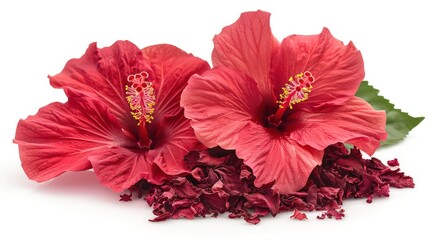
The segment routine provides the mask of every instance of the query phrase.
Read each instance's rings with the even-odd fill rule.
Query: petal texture
[[[190,121],[183,116],[183,108],[179,115],[165,119],[163,128],[159,135],[155,139],[154,149],[149,151],[149,156],[158,167],[164,172],[169,175],[175,175],[185,173],[189,173],[189,168],[185,165],[184,157],[191,151],[198,150],[202,148],[201,144],[196,137],[194,131],[190,125]]]
[[[39,182],[46,181],[67,171],[78,171],[92,168],[87,158],[94,154],[98,154],[106,148],[118,145],[125,141],[121,137],[121,129],[118,122],[105,106],[101,105],[95,101],[82,101],[69,102],[64,104],[58,103],[53,103],[42,108],[39,111],[35,116],[29,116],[27,119],[19,121],[14,142],[19,145],[19,150],[22,166],[28,177]]]
[[[166,174],[172,175],[184,173],[189,171],[184,162],[184,157],[189,151],[199,149],[201,145],[195,135],[193,130],[190,125],[190,121],[183,116],[183,110],[180,106],[180,97],[190,77],[194,74],[201,74],[210,68],[207,62],[185,52],[175,46],[164,44],[147,47],[142,50],[144,58],[148,60],[154,73],[154,86],[156,97],[156,102],[153,122],[149,124],[148,129],[153,141],[153,149],[149,151],[148,157]]]
[[[236,153],[238,157],[243,159],[245,164],[251,167],[256,178],[254,183],[256,187],[260,187],[265,184],[269,184],[274,182],[272,189],[281,194],[286,194],[295,192],[301,189],[306,183],[311,172],[315,166],[321,164],[323,155],[323,150],[317,150],[308,146],[301,146],[295,141],[286,137],[280,132],[275,129],[265,128],[254,123],[249,123],[240,133],[238,143],[236,149]]]
[[[340,142],[348,142],[355,145],[371,156],[379,146],[381,140],[385,140],[387,136],[385,129],[386,119],[386,115],[384,111],[376,111],[365,101],[357,97],[353,97],[342,105],[338,106],[325,107],[316,112],[302,111],[296,111],[288,117],[285,131],[290,133],[290,137],[302,145],[308,145],[317,149],[322,150],[328,146]]]
[[[97,98],[109,106],[110,110],[114,114],[121,119],[125,119],[130,118],[129,107],[125,97],[125,87],[128,75],[137,73],[144,70],[149,71],[147,65],[144,61],[140,49],[130,42],[126,41],[118,41],[109,47],[98,49],[95,43],[91,44],[84,55],[78,59],[73,59],[68,62],[62,72],[50,78],[51,85],[56,88],[63,88],[65,87],[78,90],[93,98]]]
[[[179,114],[181,110],[180,105],[180,96],[190,77],[194,74],[201,74],[210,68],[207,62],[190,54],[189,54],[174,46],[165,44],[164,44],[147,47],[142,50],[144,58],[150,62],[151,68],[154,72],[154,87],[156,95],[156,108],[154,115],[155,121],[160,118]]]
[[[326,27],[320,34],[308,36],[298,35],[292,35],[284,39],[281,44],[281,48],[277,53],[273,61],[273,69],[272,78],[276,87],[275,92],[280,94],[281,89],[289,78],[305,71],[310,71],[316,79],[308,100],[296,105],[297,108],[313,107],[317,107],[325,105],[339,105],[346,101],[355,94],[360,84],[364,77],[364,69],[363,60],[361,54],[351,42],[346,46],[340,41],[334,38]]]
[[[274,52],[279,48],[279,44],[272,34],[269,21],[270,17],[269,13],[261,11],[243,13],[237,21],[231,25],[223,28],[222,32],[214,37],[214,49],[212,55],[213,66],[226,66],[246,74],[255,80],[265,100],[271,101],[273,97],[273,87],[269,79],[269,75],[271,67],[271,59]]]
[[[234,149],[237,141],[239,132],[245,127],[248,122],[258,119],[261,114],[260,107],[262,99],[257,87],[255,81],[246,75],[224,67],[218,67],[208,71],[201,76],[194,75],[189,81],[188,85],[183,92],[181,102],[181,106],[185,108],[185,116],[191,120],[191,124],[199,140],[208,147],[214,147],[218,145],[225,149]]]
[[[132,151],[125,148],[113,147],[111,148],[106,148],[100,153],[91,155],[89,158],[99,181],[104,185],[116,192],[120,192],[127,189],[142,179],[148,179],[151,174],[151,165],[147,158],[147,152],[138,150]]]

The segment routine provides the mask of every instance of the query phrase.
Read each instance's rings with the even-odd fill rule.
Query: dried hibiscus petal
[[[301,213],[300,211],[295,209],[294,214],[289,218],[294,218],[301,221],[301,220],[306,219],[308,219],[305,213]]]
[[[120,200],[118,201],[123,201],[125,202],[132,201],[132,193],[128,194],[124,194],[126,193],[120,195]]]
[[[392,160],[388,160],[387,163],[389,166],[394,167],[399,166],[399,163],[397,159],[396,158]]]
[[[251,169],[231,151],[226,151],[219,148],[211,149],[200,152],[192,152],[185,157],[185,161],[191,171],[186,175],[175,176],[170,180],[161,185],[154,185],[142,180],[129,190],[138,192],[140,197],[144,194],[144,198],[152,208],[156,218],[150,221],[161,221],[171,218],[186,218],[191,219],[195,217],[215,216],[229,211],[229,218],[241,218],[252,224],[260,223],[260,218],[270,214],[274,216],[281,211],[294,211],[291,217],[299,220],[306,219],[306,215],[300,211],[327,210],[316,218],[318,219],[331,218],[340,219],[344,218],[344,211],[341,207],[343,201],[348,198],[366,198],[366,202],[372,202],[374,197],[389,197],[389,187],[414,187],[413,179],[397,169],[393,170],[376,158],[368,159],[363,159],[360,150],[354,148],[349,151],[341,143],[332,145],[325,149],[322,164],[313,170],[305,186],[300,191],[290,194],[279,194],[272,190],[272,184],[256,187],[254,183],[255,177]],[[128,194],[123,194],[122,198],[127,199]]]
[[[322,220],[326,218],[327,217],[331,219],[331,218],[335,218],[336,220],[340,220],[345,216],[344,212],[346,211],[342,209],[337,210],[335,209],[331,209],[327,211],[318,216],[317,215],[317,219],[321,219]]]

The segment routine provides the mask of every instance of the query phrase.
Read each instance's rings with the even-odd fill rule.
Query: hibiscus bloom
[[[200,144],[196,138],[188,120],[183,115],[179,102],[182,91],[191,75],[195,73],[201,73],[210,67],[206,62],[171,45],[157,45],[148,47],[141,50],[129,41],[118,41],[110,47],[98,49],[95,43],[91,44],[82,58],[69,60],[62,72],[50,78],[51,85],[56,88],[63,88],[69,100],[65,104],[56,102],[44,107],[35,115],[19,121],[14,142],[18,144],[23,168],[29,178],[40,182],[48,180],[68,171],[80,171],[93,168],[100,182],[115,191],[123,191],[143,178],[157,184],[172,175],[187,173],[189,170],[182,159],[189,151],[198,149]]]
[[[374,153],[380,141],[386,139],[385,124],[385,112],[375,110],[363,100],[354,96],[364,76],[364,68],[362,56],[351,42],[346,46],[340,41],[334,38],[326,27],[320,34],[311,36],[293,35],[285,38],[281,43],[272,35],[269,22],[270,13],[259,11],[245,13],[233,24],[224,28],[220,34],[215,36],[212,57],[214,68],[201,75],[191,77],[182,95],[181,104],[185,109],[185,116],[189,118],[199,140],[208,147],[218,146],[230,150],[235,150],[238,157],[243,159],[245,164],[251,167],[256,177],[255,186],[260,187],[265,184],[272,184],[274,190],[283,194],[295,192],[304,186],[313,168],[321,163],[324,149],[329,145],[339,142],[345,142],[355,145],[370,155]]]

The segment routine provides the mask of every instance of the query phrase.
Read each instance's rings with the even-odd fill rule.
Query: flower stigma
[[[125,86],[126,93],[127,97],[126,98],[129,104],[133,118],[138,121],[138,126],[143,122],[151,123],[154,118],[153,117],[156,95],[155,97],[155,92],[152,86],[152,82],[146,81],[149,75],[144,71],[137,74],[133,74],[128,76],[127,81],[131,84]]]
[[[149,138],[148,133],[145,125],[151,123],[154,118],[153,116],[155,103],[156,98],[154,89],[152,86],[152,82],[147,81],[149,75],[145,70],[140,73],[134,74],[129,75],[127,80],[130,84],[125,86],[126,99],[129,105],[131,112],[132,117],[138,122],[137,124],[140,129],[140,139],[139,143],[140,148],[149,148],[151,141]]]
[[[302,102],[308,99],[310,93],[313,87],[313,84],[316,80],[313,75],[309,71],[305,71],[294,76],[296,77],[290,77],[288,81],[282,89],[283,92],[279,95],[280,100],[275,102],[279,104],[277,111],[273,115],[269,117],[270,123],[275,126],[279,126],[282,120],[282,118],[287,108],[292,109],[295,104]]]

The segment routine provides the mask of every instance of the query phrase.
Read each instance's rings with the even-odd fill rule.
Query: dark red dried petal
[[[258,224],[260,222],[260,218],[258,217],[244,217],[244,220],[249,223],[254,224]]]
[[[291,217],[290,215],[290,218],[294,218],[301,221],[304,219],[308,219],[305,213],[301,213],[300,211],[295,209],[294,213]]]
[[[226,160],[226,158],[224,157],[214,157],[211,155],[210,155],[208,151],[203,151],[201,152],[200,153],[200,157],[198,161],[200,163],[213,166],[217,166],[223,164]]]
[[[153,219],[148,220],[152,222],[157,222],[164,221],[170,218],[171,218],[171,214],[167,212],[168,213],[164,213],[159,215],[155,218]]]
[[[218,213],[222,213],[226,212],[227,208],[227,202],[228,196],[220,193],[205,193],[201,196],[201,200],[203,204],[204,202],[204,206],[207,206],[207,208],[213,209],[214,212]]]
[[[244,196],[248,202],[249,203],[250,203],[252,207],[265,208],[270,210],[272,214],[276,215],[279,211],[280,200],[277,194],[275,194],[271,192],[272,193],[264,194],[260,193],[246,194]]]
[[[273,192],[270,185],[264,185],[258,188],[254,184],[255,178],[250,168],[234,155],[233,151],[227,151],[217,148],[201,152],[192,152],[184,159],[191,170],[191,174],[177,176],[160,186],[148,184],[145,180],[140,182],[130,189],[139,192],[139,197],[144,192],[146,201],[153,208],[153,212],[157,217],[151,221],[161,221],[170,218],[187,218],[191,219],[195,217],[215,216],[228,211],[230,218],[242,218],[249,223],[256,224],[260,222],[260,218],[270,214],[275,215],[281,211],[294,211],[292,218],[303,219],[307,217],[299,211],[327,210],[316,218],[321,219],[327,218],[343,219],[344,211],[341,207],[343,200],[349,198],[366,198],[367,202],[372,202],[374,197],[389,197],[389,187],[414,187],[413,179],[403,173],[398,169],[393,170],[375,158],[367,160],[362,158],[362,153],[355,147],[349,153],[343,144],[336,144],[328,147],[325,151],[322,165],[314,169],[305,187],[299,191],[292,194],[282,195]]]
[[[408,176],[404,176],[406,175],[402,172],[399,172],[399,169],[395,169],[397,170],[387,172],[381,175],[380,178],[391,186],[398,188],[414,188],[415,185],[412,177]]]
[[[318,216],[317,215],[317,219],[321,219],[322,220],[328,217],[329,219],[334,218],[337,220],[341,220],[345,215],[344,212],[346,212],[342,209],[337,210],[335,209],[329,209],[329,210],[325,212]]]
[[[327,213],[328,218],[332,218],[332,217],[336,219],[336,220],[340,220],[345,216],[344,211],[343,209],[338,210],[334,209],[330,209],[332,210],[328,210]]]
[[[253,175],[250,169],[247,167],[243,165],[243,169],[242,167],[240,174],[240,179],[243,180],[249,180]]]
[[[215,171],[218,176],[219,176],[224,186],[226,192],[233,195],[241,195],[244,191],[243,184],[240,179],[240,174],[234,167],[230,166],[223,166],[222,167],[218,167]]]
[[[196,210],[191,207],[186,207],[188,208],[180,208],[175,211],[172,215],[171,218],[175,219],[182,218],[192,219],[194,218],[196,213],[197,213]]]
[[[396,167],[399,166],[399,163],[397,159],[396,158],[392,160],[388,160],[387,163],[388,165],[392,167]]]
[[[124,194],[126,193],[120,195],[120,200],[118,201],[123,201],[125,202],[132,201],[132,193],[128,194]]]

